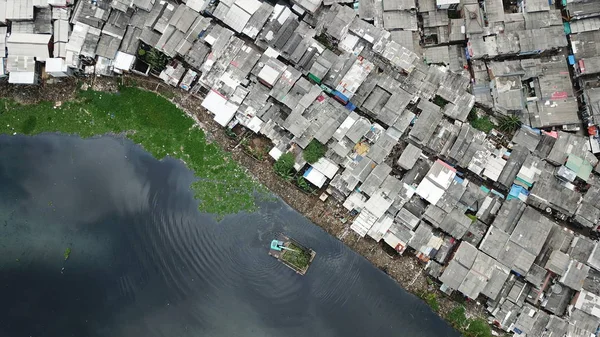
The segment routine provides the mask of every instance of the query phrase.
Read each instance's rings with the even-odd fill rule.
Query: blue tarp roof
[[[507,200],[517,198],[521,195],[529,196],[529,191],[522,186],[514,184],[513,184],[511,188],[510,192],[507,198]]]

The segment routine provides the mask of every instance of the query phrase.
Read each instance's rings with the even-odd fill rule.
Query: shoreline
[[[341,222],[348,211],[332,197],[323,202],[318,196],[308,194],[278,176],[273,169],[270,159],[259,160],[251,156],[238,146],[239,140],[226,136],[224,128],[216,123],[208,112],[200,106],[201,101],[178,88],[170,87],[152,78],[141,78],[137,76],[123,76],[124,81],[132,80],[136,86],[167,98],[190,117],[194,119],[206,134],[207,140],[214,142],[225,151],[229,152],[239,165],[244,167],[250,176],[266,187],[272,193],[283,199],[287,204],[348,247],[366,259],[396,282],[406,291],[418,297],[430,306],[435,313],[452,326],[447,316],[455,307],[465,306],[467,318],[488,320],[483,302],[480,306],[473,302],[465,302],[460,298],[453,298],[439,291],[439,285],[427,276],[423,264],[410,254],[391,256],[386,253],[380,244],[372,240],[360,237],[350,229],[351,222]],[[503,331],[495,330],[500,335],[506,335]]]
[[[270,157],[259,160],[247,153],[239,144],[241,139],[233,139],[226,135],[224,128],[217,124],[201,105],[201,101],[188,93],[177,88],[170,87],[151,77],[126,75],[121,77],[109,78],[87,78],[85,82],[70,80],[62,83],[36,87],[26,87],[29,91],[10,85],[4,85],[0,91],[0,97],[12,99],[20,103],[33,104],[42,101],[66,101],[73,100],[82,84],[87,85],[93,90],[103,92],[118,92],[120,85],[135,87],[151,92],[168,100],[184,112],[205,134],[206,142],[215,144],[230,155],[240,167],[244,169],[250,178],[258,182],[312,222],[362,256],[393,279],[406,291],[422,299],[443,319],[452,325],[447,316],[453,309],[464,305],[467,318],[488,320],[484,306],[471,302],[461,302],[440,292],[436,283],[427,277],[423,264],[409,254],[392,257],[385,252],[381,245],[372,240],[361,238],[350,229],[350,222],[345,218],[348,213],[334,198],[329,198],[324,202],[316,195],[307,194],[288,182],[278,176],[273,169]]]

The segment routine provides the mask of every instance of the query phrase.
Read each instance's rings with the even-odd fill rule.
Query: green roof
[[[308,78],[312,80],[318,84],[322,83],[321,82],[321,79],[314,75],[315,74],[309,73],[308,74]]]
[[[568,159],[565,165],[566,167],[576,173],[577,177],[585,181],[587,181],[593,169],[592,165],[588,162],[580,157],[575,155],[569,155]]]

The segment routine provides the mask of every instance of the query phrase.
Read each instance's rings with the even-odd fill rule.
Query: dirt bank
[[[370,239],[361,238],[350,229],[351,220],[348,213],[341,205],[331,198],[323,202],[315,195],[306,194],[293,185],[277,176],[272,168],[273,161],[268,155],[259,160],[249,155],[239,143],[243,137],[231,138],[220,125],[213,121],[211,116],[201,106],[201,100],[182,90],[168,86],[153,78],[127,76],[120,78],[90,78],[82,80],[71,79],[50,85],[42,86],[14,86],[6,84],[0,85],[0,97],[11,98],[23,103],[35,103],[42,100],[57,101],[64,101],[75,98],[75,93],[82,87],[91,87],[95,90],[116,92],[121,83],[137,86],[160,94],[169,99],[193,117],[206,134],[208,140],[215,143],[230,153],[239,164],[246,168],[249,174],[279,196],[287,203],[332,235],[338,238],[349,247],[363,256],[413,294],[435,294],[439,307],[438,312],[443,317],[457,305],[456,301],[438,291],[439,285],[427,278],[423,265],[411,253],[404,256],[390,255],[383,250],[380,244]],[[474,302],[465,302],[468,317],[487,318],[483,305],[478,305]]]

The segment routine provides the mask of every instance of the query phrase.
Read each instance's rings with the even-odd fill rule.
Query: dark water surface
[[[180,162],[173,160],[158,161],[129,141],[108,137],[85,140],[70,136],[44,135],[34,137],[0,136],[0,337],[41,336],[177,337],[350,336],[459,336],[420,301],[410,295],[384,274],[282,202],[265,203],[257,213],[228,216],[218,224],[210,215],[200,214],[188,186],[194,177]],[[317,257],[306,276],[299,276],[267,254],[270,239],[282,230],[317,251]],[[70,258],[65,262],[63,256],[66,247],[72,247]]]

